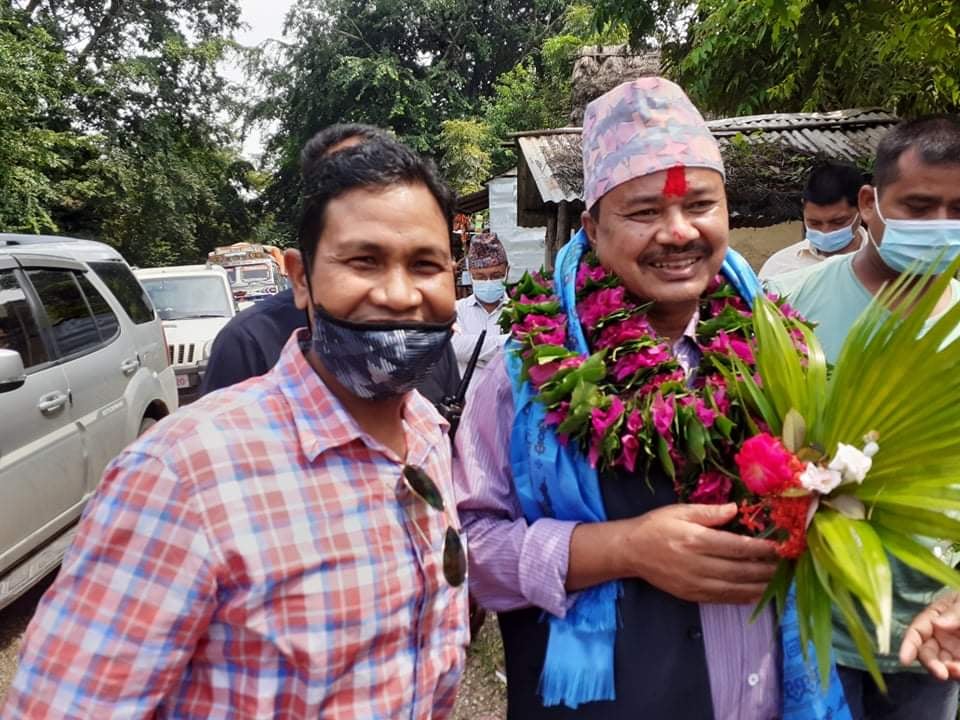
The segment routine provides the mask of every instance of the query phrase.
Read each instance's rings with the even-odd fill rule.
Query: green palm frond
[[[813,640],[822,677],[827,678],[831,632],[831,606],[838,608],[874,680],[883,687],[874,652],[888,652],[892,620],[892,584],[888,554],[945,585],[960,588],[960,573],[942,562],[923,541],[960,543],[960,342],[950,342],[960,327],[960,303],[956,303],[933,322],[929,321],[960,267],[960,258],[940,277],[904,275],[882,291],[853,325],[830,375],[820,344],[807,327],[784,317],[774,303],[759,297],[754,308],[758,369],[763,383],[738,381],[738,391],[778,435],[783,431],[785,444],[796,445],[799,436],[806,447],[818,449],[826,458],[833,457],[840,443],[862,447],[868,435],[877,438],[879,449],[862,484],[843,484],[824,499],[807,532],[808,552],[784,571],[770,589],[779,602],[791,575],[796,585],[798,615],[802,645]],[[831,508],[840,506],[831,500],[847,494],[862,502],[863,511],[850,517]],[[808,348],[808,360],[802,362],[791,337],[799,331]],[[873,624],[873,638],[863,622]]]

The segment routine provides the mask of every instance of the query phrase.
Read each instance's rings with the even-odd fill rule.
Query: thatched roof
[[[807,174],[814,164],[824,159],[839,159],[865,164],[872,158],[879,140],[897,120],[896,116],[877,109],[854,109],[825,113],[770,114],[708,121],[707,125],[719,141],[725,162],[728,202],[733,227],[761,227],[801,218],[800,193]],[[527,227],[543,226],[559,201],[570,203],[575,212],[583,208],[581,129],[577,127],[517,133],[514,137],[519,147],[518,187],[518,224]]]
[[[621,83],[641,77],[661,74],[661,58],[659,50],[638,54],[632,53],[626,44],[613,46],[588,46],[580,49],[572,74],[572,109],[570,117],[570,125],[581,125],[585,109],[588,103]]]

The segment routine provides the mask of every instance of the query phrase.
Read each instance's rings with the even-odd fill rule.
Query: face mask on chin
[[[960,220],[919,220],[885,219],[881,212],[877,190],[874,187],[875,203],[878,217],[884,224],[883,242],[878,245],[870,233],[870,238],[884,263],[894,271],[902,273],[908,270],[915,274],[924,274],[932,269],[933,275],[939,275],[946,271],[952,262],[960,253]]]
[[[452,334],[453,318],[444,323],[408,322],[357,323],[335,318],[318,305],[313,305],[313,330],[310,340],[311,347],[325,367],[346,389],[362,399],[381,400],[398,397],[412,390],[424,380],[441,356]]]

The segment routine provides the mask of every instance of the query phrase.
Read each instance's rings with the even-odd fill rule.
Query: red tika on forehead
[[[663,187],[663,195],[667,197],[672,196],[682,197],[687,193],[687,186],[685,176],[685,168],[681,164],[668,169],[665,183]]]

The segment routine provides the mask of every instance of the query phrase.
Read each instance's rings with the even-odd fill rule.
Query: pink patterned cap
[[[702,167],[715,170],[724,175],[723,163],[718,144],[699,112],[679,86],[661,77],[646,77],[619,85],[590,103],[585,112],[582,137],[585,203],[588,209],[607,192],[629,180],[677,166]]]

